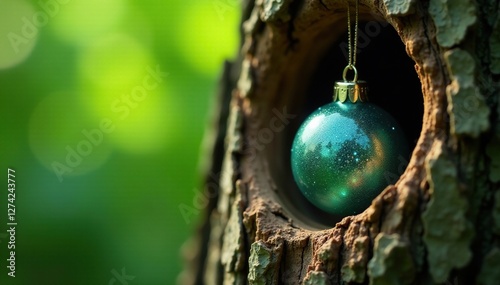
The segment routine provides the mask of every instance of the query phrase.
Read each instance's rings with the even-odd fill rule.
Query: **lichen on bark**
[[[412,284],[415,277],[415,270],[411,253],[409,249],[408,243],[403,241],[399,235],[395,234],[391,235],[381,233],[375,238],[374,255],[368,265],[368,274],[370,278],[370,285],[407,285]]]
[[[433,148],[434,152],[430,155],[426,161],[426,166],[431,197],[426,209],[422,216],[424,228],[424,233],[423,240],[426,245],[428,254],[427,258],[430,272],[435,282],[440,283],[445,282],[453,269],[460,268],[466,265],[470,261],[472,254],[470,247],[473,236],[473,226],[467,218],[468,203],[465,196],[461,194],[460,186],[458,180],[456,166],[445,151],[444,143],[437,141]]]
[[[429,13],[432,17],[437,28],[436,37],[439,44],[443,47],[451,47],[461,42],[464,38],[469,27],[476,22],[476,11],[474,3],[472,0],[430,0]]]
[[[278,284],[279,277],[277,268],[281,258],[281,245],[276,248],[272,248],[267,245],[261,241],[255,241],[251,246],[250,252],[250,256],[248,260],[249,266],[248,281],[250,285],[267,285]]]
[[[237,181],[237,190],[236,197],[231,208],[231,213],[223,234],[222,251],[220,259],[225,271],[224,284],[238,285],[242,285],[246,283],[247,276],[245,276],[246,271],[245,271],[247,259],[245,247],[245,241],[242,217],[243,210],[246,206],[246,203],[244,199],[244,191],[242,188],[240,181]]]
[[[395,16],[404,16],[414,12],[415,6],[415,0],[383,0],[384,4],[386,7],[388,15]]]
[[[313,271],[309,273],[308,278],[305,279],[303,283],[303,285],[330,285],[331,283],[329,280],[328,276],[326,273],[319,271]]]
[[[466,51],[456,48],[445,53],[445,57],[452,80],[446,91],[449,104],[448,111],[450,118],[451,132],[457,135],[468,135],[472,137],[477,137],[489,128],[489,119],[490,111],[484,99],[474,81],[475,71],[475,63],[473,57]]]

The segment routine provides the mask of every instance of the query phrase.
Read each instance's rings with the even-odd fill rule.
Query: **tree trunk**
[[[290,166],[290,146],[299,125],[310,112],[330,100],[330,89],[347,62],[343,54],[345,44],[347,5],[354,7],[355,0],[258,0],[243,2],[242,41],[240,56],[235,62],[226,64],[219,91],[219,108],[212,132],[211,162],[206,172],[205,192],[197,196],[208,199],[205,209],[206,215],[185,252],[187,265],[180,279],[183,284],[494,284],[500,284],[500,160],[499,88],[500,68],[500,4],[498,0],[360,1],[359,71],[361,79],[367,79],[373,88],[370,95],[373,102],[392,112],[413,144],[413,151],[407,162],[401,159],[400,173],[387,173],[388,185],[364,212],[354,216],[336,217],[322,213],[303,199],[292,177]],[[226,5],[221,1],[214,1],[215,5]]]

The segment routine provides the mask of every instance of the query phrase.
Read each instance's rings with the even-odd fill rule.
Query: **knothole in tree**
[[[389,23],[377,21],[364,15],[365,21],[359,25],[358,61],[357,68],[360,78],[368,82],[370,102],[388,112],[397,122],[405,134],[401,144],[408,143],[411,150],[415,147],[421,130],[423,111],[423,101],[420,82],[415,71],[415,63],[407,54],[403,43],[394,29]],[[333,40],[326,37],[322,40],[330,42],[330,46],[321,54],[316,66],[307,78],[298,73],[299,77],[292,81],[298,81],[305,87],[305,91],[295,97],[288,97],[290,103],[283,106],[294,117],[287,128],[274,136],[285,136],[270,143],[269,163],[275,165],[269,169],[286,168],[272,178],[276,181],[278,197],[287,212],[287,216],[293,217],[297,224],[304,228],[315,229],[321,229],[333,226],[347,215],[332,214],[320,209],[308,201],[300,191],[292,178],[291,167],[285,167],[291,164],[290,155],[286,153],[291,148],[294,135],[305,118],[318,108],[332,102],[334,80],[339,80],[347,60],[347,31]],[[378,189],[379,194],[388,185],[396,183],[400,176],[404,171],[410,158],[410,152],[399,155],[391,170],[377,169],[385,182],[384,186]],[[370,199],[362,197],[361,208],[357,206],[357,213],[370,205],[373,194]],[[275,159],[278,149],[283,149],[282,161]],[[350,199],[357,199],[361,197],[346,197],[346,202],[339,206],[345,206],[350,203]],[[338,212],[349,212],[349,208],[334,211]],[[398,141],[392,141],[393,148],[397,148]],[[280,141],[284,145],[273,145]],[[283,167],[278,167],[277,163],[281,163]],[[307,67],[296,67],[300,70]],[[303,63],[307,65],[311,63],[307,61]],[[303,102],[297,105],[293,102]]]

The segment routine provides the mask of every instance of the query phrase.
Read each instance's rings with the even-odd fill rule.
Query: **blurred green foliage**
[[[180,254],[182,244],[188,238],[196,224],[196,219],[186,220],[178,210],[181,203],[189,205],[199,184],[200,145],[209,120],[219,72],[224,59],[234,57],[238,43],[239,8],[233,0],[182,1],[178,0],[0,0],[0,95],[1,161],[3,188],[0,194],[0,284],[143,284],[174,284],[183,266]],[[9,167],[16,170],[16,278],[7,277],[7,257],[7,171]],[[135,279],[122,281],[116,276],[124,272]]]

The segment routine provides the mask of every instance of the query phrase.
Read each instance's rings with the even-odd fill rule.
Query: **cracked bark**
[[[394,35],[404,44],[405,56],[414,61],[414,72],[419,80],[418,93],[423,103],[421,126],[406,125],[408,133],[417,132],[414,148],[407,166],[399,173],[391,175],[394,179],[363,213],[347,217],[332,217],[321,213],[303,201],[293,181],[289,167],[289,149],[295,131],[312,106],[315,79],[320,65],[332,48],[337,48],[346,29],[345,20],[347,3],[354,5],[354,1],[318,0],[258,0],[243,2],[242,43],[238,59],[226,65],[219,92],[219,111],[212,130],[211,163],[206,172],[206,183],[218,182],[219,194],[209,200],[205,217],[189,244],[198,245],[187,250],[185,270],[179,279],[184,284],[498,284],[500,262],[500,149],[499,98],[500,48],[499,1],[478,0],[382,1],[360,0],[360,20],[396,30]],[[400,109],[411,110],[414,106],[403,103]],[[366,74],[375,73],[381,66],[372,67]],[[344,61],[335,65],[344,67]]]

